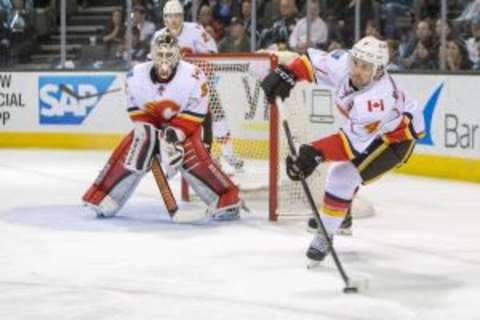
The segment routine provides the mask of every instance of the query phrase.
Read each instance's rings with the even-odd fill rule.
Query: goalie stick
[[[177,203],[175,198],[168,183],[167,179],[159,161],[155,156],[152,161],[152,172],[156,183],[158,187],[163,200],[167,210],[171,218],[173,218],[178,209]]]
[[[89,98],[102,96],[107,94],[120,91],[123,88],[116,88],[95,94],[87,94],[83,96],[80,96],[71,89],[66,85],[64,84],[60,84],[59,87],[62,92],[64,92],[74,98],[78,100],[80,100],[89,99]]]
[[[358,293],[358,287],[354,286],[345,271],[338,257],[335,249],[331,240],[328,236],[327,231],[320,216],[319,212],[312,195],[309,187],[303,175],[300,176],[300,181],[307,199],[318,225],[317,232],[324,235],[331,252],[334,262],[345,284],[343,291],[345,293]],[[285,116],[282,98],[276,98],[276,105],[282,124],[285,133],[290,154],[295,158],[297,157],[297,152],[290,129],[288,122],[285,118]]]

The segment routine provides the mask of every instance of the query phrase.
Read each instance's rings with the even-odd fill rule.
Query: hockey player
[[[193,54],[212,54],[218,52],[216,43],[212,37],[206,32],[202,26],[197,23],[191,22],[184,22],[184,12],[182,4],[177,0],[169,0],[165,5],[163,11],[164,20],[166,27],[156,32],[153,39],[168,29],[173,35],[177,37],[183,56],[187,56]],[[238,170],[241,170],[243,166],[243,161],[237,157],[234,153],[231,134],[218,92],[215,88],[215,80],[214,71],[211,64],[203,63],[200,66],[207,76],[208,82],[210,89],[210,108],[212,116],[212,123],[204,123],[212,126],[213,135],[216,141],[221,147],[222,154],[229,165]],[[206,137],[207,144],[211,144],[211,137]]]
[[[286,99],[297,81],[305,80],[330,85],[334,93],[334,100],[341,113],[346,116],[346,122],[336,133],[300,146],[297,158],[288,155],[286,159],[287,173],[292,180],[298,180],[302,177],[308,177],[322,161],[333,161],[328,170],[320,215],[328,234],[316,233],[307,251],[307,257],[320,262],[330,252],[325,236],[332,238],[349,210],[355,193],[359,186],[367,184],[379,178],[388,171],[405,163],[413,150],[416,140],[423,135],[424,121],[422,109],[402,91],[394,80],[385,70],[389,60],[387,44],[373,37],[365,37],[355,44],[350,51],[335,51],[328,53],[314,49],[308,49],[307,55],[299,57],[286,66],[281,65],[273,71],[263,80],[262,85],[268,99],[273,102],[276,97]]]
[[[177,151],[171,154],[170,164],[178,166],[184,178],[206,204],[214,220],[229,220],[238,218],[241,202],[238,189],[232,182],[212,160],[201,139],[202,122],[207,112],[209,98],[207,80],[203,72],[197,67],[181,59],[180,49],[175,37],[166,32],[156,38],[151,47],[151,61],[137,65],[127,74],[127,111],[134,124],[134,128],[115,150],[94,183],[84,195],[83,200],[86,205],[94,209],[98,217],[113,217],[125,203],[145,173],[150,170],[152,158],[158,156],[159,144],[165,141],[170,150]],[[164,137],[160,141],[159,136]]]

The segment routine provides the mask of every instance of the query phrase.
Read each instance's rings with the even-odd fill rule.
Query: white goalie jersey
[[[180,119],[187,123],[192,123],[192,125],[197,125],[201,123],[208,109],[208,88],[205,75],[199,68],[185,61],[180,61],[177,66],[176,71],[171,80],[164,82],[159,82],[154,80],[153,73],[153,62],[146,62],[135,66],[127,75],[126,89],[127,93],[127,106],[130,117],[134,120],[142,121],[142,117],[146,111],[153,112],[158,116],[160,111],[161,120],[168,121],[173,118]],[[147,110],[153,106],[156,110]]]

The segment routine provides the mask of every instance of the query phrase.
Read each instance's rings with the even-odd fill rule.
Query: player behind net
[[[84,203],[94,210],[98,217],[112,217],[118,212],[128,199],[145,173],[151,169],[152,157],[158,157],[161,142],[165,143],[170,157],[166,162],[180,171],[187,182],[208,207],[208,212],[216,220],[229,220],[238,218],[241,204],[239,197],[239,190],[213,161],[201,140],[202,123],[207,112],[209,95],[205,75],[199,68],[181,59],[180,49],[176,39],[168,32],[164,32],[153,41],[151,48],[151,61],[137,65],[128,72],[126,84],[128,113],[135,127],[115,150],[94,183],[83,197]]]
[[[273,102],[276,97],[287,98],[295,83],[303,80],[330,85],[335,93],[334,100],[341,113],[346,117],[346,122],[336,133],[300,146],[298,157],[294,158],[289,155],[286,159],[287,173],[291,180],[299,180],[301,176],[308,177],[321,162],[329,161],[333,162],[328,169],[322,207],[320,216],[327,230],[328,237],[332,238],[350,209],[353,198],[360,185],[364,185],[374,181],[390,170],[405,163],[411,154],[417,139],[423,134],[424,122],[422,109],[402,91],[385,69],[389,61],[387,44],[373,37],[365,37],[356,43],[350,51],[339,50],[328,53],[315,49],[308,49],[307,54],[296,59],[288,65],[280,65],[263,80],[262,85],[268,99]],[[320,262],[330,252],[324,235],[317,232],[307,251],[307,257]]]
[[[216,44],[213,38],[206,32],[202,26],[194,22],[184,22],[184,12],[182,4],[177,0],[170,0],[166,2],[163,11],[163,16],[166,27],[156,32],[153,37],[154,39],[167,30],[178,39],[181,50],[183,56],[188,56],[194,54],[214,54],[218,52]],[[227,162],[231,166],[237,170],[241,170],[244,163],[234,152],[232,137],[224,109],[215,85],[216,78],[214,72],[213,65],[205,61],[200,61],[195,63],[203,70],[206,75],[210,91],[210,97],[209,104],[211,120],[205,121],[206,133],[204,140],[210,146],[212,142],[211,132],[213,131],[213,137],[220,147],[223,157]]]

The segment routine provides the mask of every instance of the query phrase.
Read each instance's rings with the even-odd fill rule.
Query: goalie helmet
[[[183,5],[177,0],[170,0],[165,3],[163,10],[163,17],[165,25],[170,31],[174,36],[178,36],[181,32],[183,26],[183,22],[184,14]]]
[[[367,36],[358,41],[349,52],[354,57],[363,61],[370,63],[374,66],[374,75],[376,71],[386,67],[389,61],[389,52],[388,48],[387,43],[376,38],[371,36]]]
[[[158,76],[162,79],[167,79],[170,77],[177,66],[181,57],[180,52],[180,48],[178,44],[177,40],[169,31],[165,31],[156,36],[152,42],[151,47],[150,56],[155,66]]]

